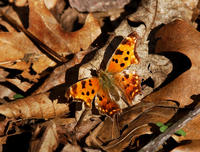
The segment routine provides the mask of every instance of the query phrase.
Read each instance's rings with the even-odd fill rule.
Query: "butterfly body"
[[[100,112],[107,115],[112,116],[116,113],[121,111],[121,107],[118,103],[121,98],[124,102],[131,106],[134,98],[139,92],[140,88],[140,84],[139,77],[135,71],[131,71],[126,68],[132,64],[136,64],[140,63],[135,50],[136,42],[136,33],[133,32],[126,37],[120,44],[115,51],[108,63],[106,70],[101,70],[101,69],[97,71],[97,76],[81,80],[74,84],[67,90],[66,95],[67,98],[79,99],[84,101],[88,107],[92,107],[92,101],[94,100],[96,106]]]
[[[120,98],[119,91],[118,87],[117,87],[115,82],[114,75],[111,73],[107,71],[100,70],[98,73],[99,80],[99,84],[102,89],[108,94],[110,98],[116,101],[118,101]]]

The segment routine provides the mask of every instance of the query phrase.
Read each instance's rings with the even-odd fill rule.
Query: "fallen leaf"
[[[198,91],[199,86],[198,86],[200,81],[199,77],[196,76],[199,75],[198,67],[200,62],[196,55],[196,53],[197,55],[199,50],[200,34],[194,27],[185,21],[183,20],[175,20],[175,21],[168,24],[159,30],[155,37],[159,38],[159,39],[156,45],[156,52],[158,53],[165,52],[178,52],[184,55],[180,56],[180,57],[181,58],[176,60],[174,65],[176,69],[177,70],[181,68],[181,69],[185,69],[182,74],[175,79],[167,85],[145,98],[145,100],[153,101],[170,100],[176,101],[180,103],[180,107],[183,107],[190,104],[195,100],[191,99],[192,95],[199,94],[199,89]],[[185,64],[181,63],[184,62]],[[175,53],[173,54],[176,55]],[[186,57],[183,56],[185,55]]]
[[[136,138],[142,135],[147,134],[152,134],[151,127],[152,126],[148,124],[153,124],[157,122],[162,122],[164,123],[168,121],[175,114],[177,105],[175,103],[171,102],[161,102],[161,104],[160,105],[140,103],[131,108],[127,111],[121,115],[119,117],[119,129],[123,131],[120,137],[113,139],[113,137],[111,136],[105,136],[109,134],[111,134],[106,131],[101,131],[105,129],[102,128],[110,128],[109,131],[112,132],[112,124],[110,125],[107,123],[103,122],[87,137],[86,142],[89,146],[98,146],[107,151],[121,151],[128,146],[131,141],[134,142]],[[104,125],[108,125],[109,126],[104,126]],[[106,137],[107,138],[102,138],[102,137]]]
[[[45,6],[43,0],[35,1],[29,0],[29,26],[27,30],[43,43],[56,52],[61,55],[64,56],[75,53],[76,54],[74,58],[70,63],[70,66],[74,65],[79,63],[87,52],[86,50],[89,46],[97,37],[101,31],[97,21],[90,13],[87,17],[84,26],[80,30],[73,32],[65,32],[50,12]],[[40,52],[38,48],[27,38],[23,32],[10,31],[12,32],[0,32],[0,42],[1,46],[0,49],[3,55],[0,60],[0,65],[6,68],[22,70],[22,73],[19,75],[23,78],[27,79],[32,82],[36,83],[40,77],[40,74],[49,67],[52,67],[56,65],[56,63],[44,54]],[[24,91],[28,90],[33,84],[25,87]],[[31,74],[31,69],[36,73],[37,74]],[[77,53],[81,50],[84,50],[79,53]],[[17,85],[19,83],[13,83]]]
[[[200,151],[200,141],[198,140],[193,140],[191,141],[190,141],[187,143],[183,145],[177,147],[170,151],[171,152],[196,152]]]
[[[172,57],[176,71],[178,71],[178,75],[173,73],[170,77],[174,79],[168,84],[157,91],[151,94],[143,100],[153,102],[158,102],[162,100],[172,100],[178,102],[180,105],[180,107],[184,107],[190,104],[198,104],[199,100],[199,85],[200,80],[198,76],[200,74],[198,69],[200,61],[197,55],[199,51],[200,33],[190,24],[183,20],[175,20],[160,29],[156,35],[159,39],[156,46],[156,52],[159,53],[164,52],[168,52],[169,57]],[[197,116],[186,125],[183,129],[186,133],[186,136],[174,137],[177,141],[185,140],[200,139],[200,135],[196,133],[200,130],[199,126],[200,122],[199,120],[199,116]]]
[[[197,7],[198,1],[199,0],[181,1],[177,1],[169,0],[171,1],[159,0],[142,0],[140,6],[135,13],[131,14],[128,18],[130,18],[128,19],[134,22],[142,22],[145,24],[146,28],[145,30],[146,32],[143,36],[145,37],[145,41],[147,39],[151,30],[156,27],[162,24],[166,24],[172,21],[173,19],[178,18],[182,18],[188,21],[191,21],[193,13],[193,10]]]
[[[31,96],[11,102],[0,105],[0,114],[5,116],[8,118],[20,118],[24,119],[37,118],[39,119],[40,118],[46,119],[54,117],[61,115],[67,114],[69,111],[68,104],[66,103],[58,103],[58,100],[51,101],[53,100],[49,99],[49,93],[42,93],[44,94],[40,94],[33,96]]]
[[[82,152],[81,147],[78,145],[73,145],[69,143],[67,143],[64,147],[61,152]]]
[[[116,9],[122,8],[127,4],[131,1],[129,0],[118,0],[114,1],[110,0],[104,0],[100,1],[96,0],[89,0],[91,1],[85,0],[69,0],[70,5],[71,7],[76,9],[81,12],[89,12],[106,11]]]
[[[30,146],[30,148],[31,146],[30,151],[46,152],[51,152],[55,151],[58,145],[58,136],[56,130],[56,126],[54,122],[53,121],[49,121],[49,122],[44,125],[43,124],[43,128],[44,130],[41,139],[37,140],[36,139],[31,142]],[[42,127],[41,128],[42,130]]]

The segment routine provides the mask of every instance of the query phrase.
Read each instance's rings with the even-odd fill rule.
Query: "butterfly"
[[[131,105],[134,98],[140,91],[140,80],[138,76],[135,71],[131,71],[127,69],[131,64],[139,64],[139,59],[136,52],[136,47],[137,35],[134,31],[124,39],[122,41],[114,52],[112,56],[109,60],[105,70],[101,69],[96,72],[97,76],[92,77],[83,79],[74,84],[67,89],[65,96],[68,98],[76,99],[84,101],[87,106],[91,108],[92,106],[92,102],[94,101],[97,108],[101,114],[105,114],[112,117],[116,113],[121,112],[121,108],[117,102],[122,99],[129,105]]]

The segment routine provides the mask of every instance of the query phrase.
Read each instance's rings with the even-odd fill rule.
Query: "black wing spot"
[[[83,92],[80,94],[85,95],[85,93]]]
[[[89,92],[88,90],[86,94],[88,97],[90,93]]]
[[[121,62],[120,67],[124,67],[125,65],[126,64],[122,63]]]
[[[127,52],[128,56],[130,53],[128,50]]]
[[[77,84],[73,84],[75,85],[72,85],[72,90],[75,94],[77,91]]]
[[[83,90],[85,87],[86,81],[81,81],[82,87]]]
[[[115,55],[122,55],[123,53],[123,51],[122,51],[118,49],[117,48]]]
[[[126,79],[122,78],[122,82],[123,81]]]
[[[124,60],[127,61],[128,59],[128,57],[125,57]]]
[[[125,78],[128,79],[129,77],[128,73],[127,75],[126,73]]]
[[[91,92],[93,95],[95,91],[94,90],[93,88]]]
[[[100,96],[98,96],[99,100],[102,101],[102,97]]]
[[[117,60],[116,58],[115,63],[118,63],[118,59]]]

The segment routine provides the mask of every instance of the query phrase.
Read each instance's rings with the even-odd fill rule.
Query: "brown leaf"
[[[44,94],[39,94],[34,96],[30,96],[25,98],[16,100],[17,101],[7,103],[0,105],[0,114],[1,114],[9,118],[20,118],[24,119],[35,118],[42,118],[46,119],[54,117],[61,115],[63,115],[69,112],[68,104],[66,103],[58,103],[57,99],[53,101],[49,99],[49,93],[42,93]]]
[[[184,72],[171,82],[159,90],[151,94],[144,99],[146,101],[151,101],[149,102],[155,101],[159,102],[161,100],[171,100],[179,102],[180,106],[183,107],[192,103],[195,104],[199,101],[199,96],[200,80],[198,76],[200,74],[198,69],[200,61],[197,55],[199,51],[200,33],[190,24],[183,20],[176,20],[173,22],[168,24],[159,30],[156,36],[160,38],[156,46],[156,52],[172,52],[173,57],[177,55],[173,52],[178,52],[182,54],[180,59],[175,62],[174,66],[178,67],[179,64],[179,68],[174,68],[177,70],[181,68],[187,70]],[[177,141],[189,139],[200,139],[200,135],[196,133],[200,130],[199,126],[200,122],[199,119],[199,115],[191,121],[182,129],[186,132],[186,137],[180,136],[182,137],[175,137]]]
[[[191,21],[193,13],[193,10],[197,7],[198,1],[199,0],[183,1],[179,1],[167,0],[169,1],[161,0],[142,0],[141,3],[141,4],[137,11],[129,16],[129,19],[134,22],[144,22],[146,27],[146,32],[144,36],[145,37],[145,41],[148,36],[150,31],[157,26],[171,22],[174,18],[182,18],[188,21]]]
[[[127,4],[131,1],[129,0],[114,0],[116,1],[108,0],[100,0],[102,1],[94,0],[89,0],[91,1],[85,0],[69,0],[69,2],[72,8],[76,8],[78,11],[83,12],[89,12],[106,11],[116,9],[122,8]]]
[[[78,145],[73,145],[69,143],[67,143],[64,147],[61,152],[82,152],[81,147]]]
[[[27,30],[30,32],[42,42],[50,48],[61,55],[65,56],[73,53],[77,53],[74,58],[70,63],[69,67],[79,63],[87,52],[86,50],[89,46],[97,37],[101,31],[98,23],[93,16],[89,14],[86,19],[85,24],[80,30],[73,32],[68,33],[64,31],[50,12],[45,6],[43,0],[36,1],[32,0],[29,0],[29,27]],[[55,66],[56,63],[38,50],[38,48],[21,32],[12,31],[10,32],[0,32],[0,48],[2,55],[0,61],[0,65],[3,67],[14,69],[22,70],[23,72],[19,75],[32,82],[36,82],[40,78],[39,74],[49,67]],[[31,74],[30,69],[36,72],[36,74]],[[24,89],[23,90],[25,91],[30,88],[33,84]],[[83,51],[78,54],[79,50],[85,50]]]
[[[131,141],[135,142],[135,139],[141,135],[147,134],[151,134],[151,126],[148,124],[154,124],[158,122],[162,122],[164,123],[166,122],[175,114],[176,110],[176,104],[171,102],[164,102],[164,101],[159,104],[161,105],[149,104],[139,103],[121,115],[119,117],[119,124],[120,128],[118,129],[122,130],[125,126],[125,125],[129,125],[128,126],[122,133],[119,138],[117,138],[113,140],[113,136],[105,136],[109,134],[111,134],[106,131],[103,132],[104,128],[110,128],[109,131],[112,132],[112,123],[110,126],[109,123],[102,122],[86,140],[86,143],[90,146],[98,146],[102,148],[107,151],[121,151],[128,146]],[[108,143],[107,145],[103,146],[104,143]],[[109,126],[104,126],[104,125],[108,125]],[[107,138],[102,138],[102,137],[106,137]]]
[[[170,151],[171,152],[196,152],[200,151],[200,140],[193,140],[183,145],[177,147]]]
[[[188,59],[183,56],[183,57],[176,61],[180,66],[180,68],[183,68],[187,70],[177,78],[170,83],[166,86],[145,98],[145,100],[149,101],[174,100],[180,103],[180,106],[183,107],[193,102],[192,95],[197,94],[199,94],[200,90],[199,91],[200,85],[199,87],[200,78],[196,76],[200,75],[198,68],[197,68],[200,62],[198,57],[197,56],[199,49],[200,37],[200,33],[191,25],[185,21],[183,20],[176,20],[173,22],[168,24],[159,30],[159,31],[156,35],[157,38],[160,38],[157,43],[156,48],[156,52],[178,52],[187,56],[189,58]],[[190,64],[192,65],[190,68]],[[181,63],[184,62],[185,64]]]
[[[44,125],[42,125],[44,126],[40,128],[45,130],[43,134],[42,135],[41,139],[33,140],[30,145],[30,151],[33,152],[37,151],[40,152],[50,152],[55,151],[56,147],[57,149],[58,143],[58,136],[56,130],[56,126],[54,122],[52,121],[50,121]]]
[[[200,140],[194,140],[190,141],[187,143],[183,145],[177,147],[170,151],[171,152],[196,152],[200,151]]]

